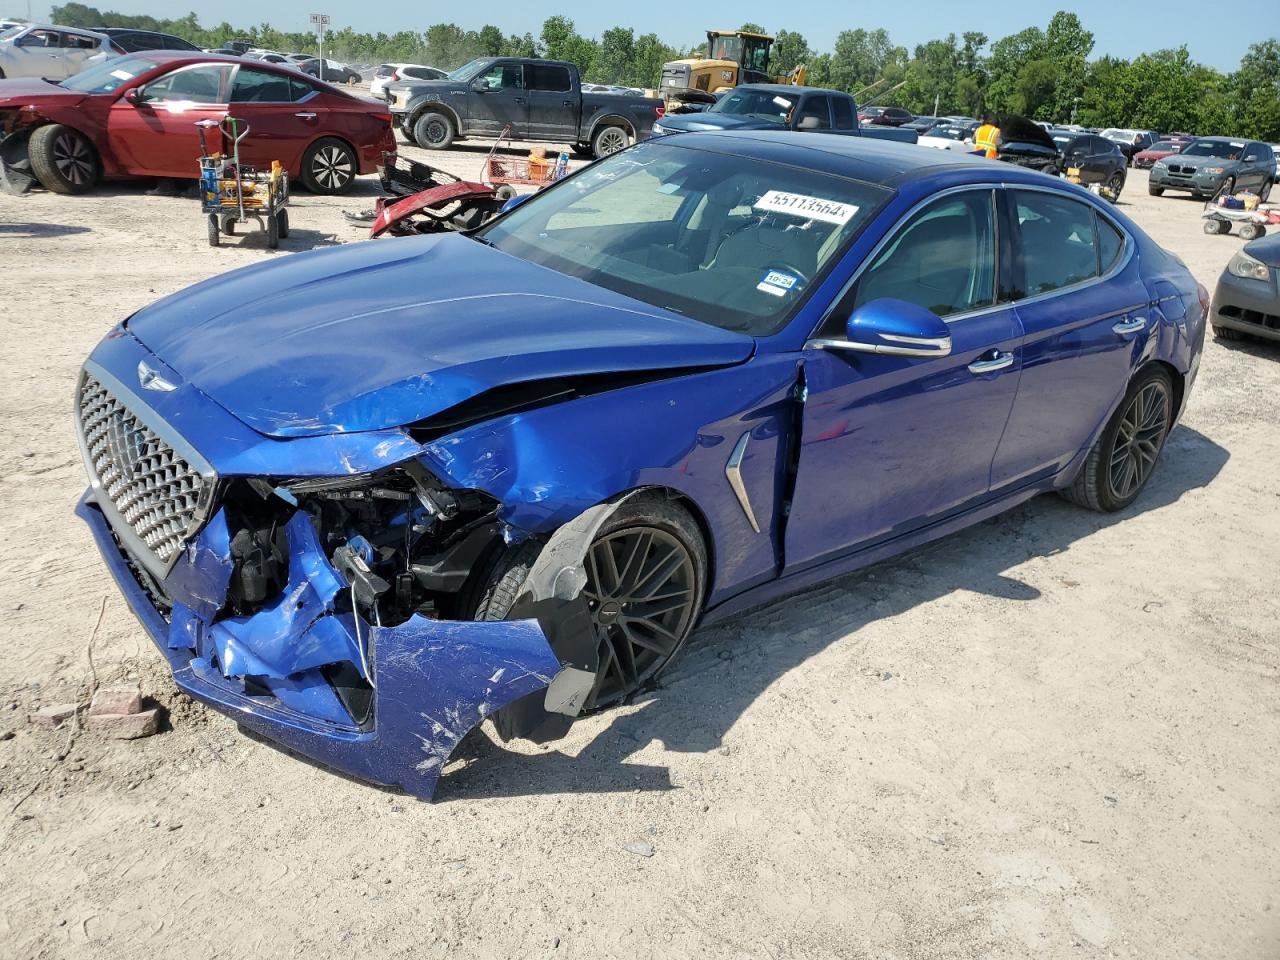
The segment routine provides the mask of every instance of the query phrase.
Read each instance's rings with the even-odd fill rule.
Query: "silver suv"
[[[0,79],[13,78],[44,78],[59,80],[72,76],[91,65],[95,65],[115,56],[107,36],[86,30],[39,24],[16,25],[0,32]]]

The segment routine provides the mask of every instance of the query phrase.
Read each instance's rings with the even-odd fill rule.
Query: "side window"
[[[97,41],[93,38],[84,35],[72,33],[66,33],[62,35],[61,47],[73,49],[95,49],[97,45]]]
[[[22,47],[49,48],[59,47],[62,42],[58,33],[50,30],[33,30],[18,40],[16,45]]]
[[[500,64],[494,66],[481,77],[487,81],[491,91],[507,89],[523,89],[523,81],[522,68],[520,64]]]
[[[529,75],[528,87],[533,90],[564,92],[571,90],[571,83],[569,70],[564,67],[536,64],[532,64],[527,67]]]
[[[848,99],[838,96],[832,98],[831,102],[834,112],[834,127],[838,130],[854,130],[853,112]]]
[[[289,82],[291,102],[297,103],[303,100],[315,92],[315,88],[305,81],[299,78],[290,78]]]
[[[290,103],[290,77],[246,67],[241,67],[236,76],[230,98],[232,103]]]
[[[1124,239],[1118,230],[1107,219],[1095,213],[1098,247],[1098,258],[1100,274],[1104,274],[1114,266],[1123,249]]]
[[[199,103],[220,103],[227,69],[224,65],[204,65],[174,71],[147,85],[145,91],[148,99],[154,101],[179,101]]]
[[[1262,159],[1262,154],[1258,144],[1251,144],[1246,150],[1242,158],[1244,162],[1256,162]]]
[[[991,190],[974,190],[938,199],[912,216],[860,277],[854,295],[854,307],[881,298],[894,298],[919,305],[944,318],[993,304],[995,286],[995,255],[993,199]]]
[[[1021,296],[1035,296],[1075,284],[1096,276],[1098,259],[1094,239],[1093,209],[1088,205],[1053,193],[1013,190],[1013,194],[1020,235],[1024,280]]]
[[[814,95],[806,98],[802,103],[796,118],[796,130],[831,130],[831,119],[827,96]]]

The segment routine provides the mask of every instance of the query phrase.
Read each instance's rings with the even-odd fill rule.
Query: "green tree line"
[[[885,29],[839,31],[829,52],[816,50],[801,33],[778,29],[771,69],[783,75],[802,63],[808,67],[809,84],[851,91],[859,102],[903,106],[917,113],[980,116],[985,109],[1014,111],[1038,120],[1244,136],[1280,142],[1280,39],[1266,39],[1250,45],[1236,71],[1226,73],[1193,61],[1185,47],[1141,53],[1132,58],[1092,57],[1094,38],[1074,13],[1057,12],[1044,28],[1033,26],[993,41],[979,30],[948,35],[908,48],[895,44]],[[483,55],[542,56],[574,62],[588,81],[656,88],[664,62],[705,53],[705,43],[675,49],[651,33],[637,35],[631,27],[613,27],[596,39],[580,35],[571,19],[558,15],[547,18],[538,34],[507,34],[492,24],[468,31],[451,22],[432,25],[421,32],[361,33],[347,26],[326,35],[326,51],[335,59],[363,62],[405,61],[449,69]],[[224,23],[205,28],[193,12],[177,20],[132,16],[70,3],[52,8],[52,20],[70,26],[129,26],[172,33],[208,49],[236,39],[287,52],[316,52],[316,40],[310,32],[283,32],[266,23],[246,28]],[[766,30],[758,24],[743,24],[743,29]]]

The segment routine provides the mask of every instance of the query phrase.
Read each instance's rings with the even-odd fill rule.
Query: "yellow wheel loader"
[[[668,101],[668,112],[685,103],[713,103],[717,92],[725,91],[744,83],[785,83],[804,86],[808,72],[804,65],[797,66],[790,74],[778,76],[769,73],[770,52],[775,38],[767,35],[740,31],[708,31],[707,57],[703,58],[689,58],[666,63],[663,68],[659,95]]]

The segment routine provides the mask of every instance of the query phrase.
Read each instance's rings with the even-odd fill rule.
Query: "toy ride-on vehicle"
[[[220,121],[209,119],[197,121],[202,150],[199,162],[201,208],[208,221],[208,239],[211,246],[219,246],[222,235],[233,236],[237,226],[253,220],[267,235],[267,246],[277,250],[280,238],[287,238],[289,233],[288,206],[289,190],[288,174],[278,161],[272,161],[270,171],[261,171],[240,163],[239,143],[250,133],[249,125],[230,116]],[[219,142],[211,150],[209,140],[216,128]]]

